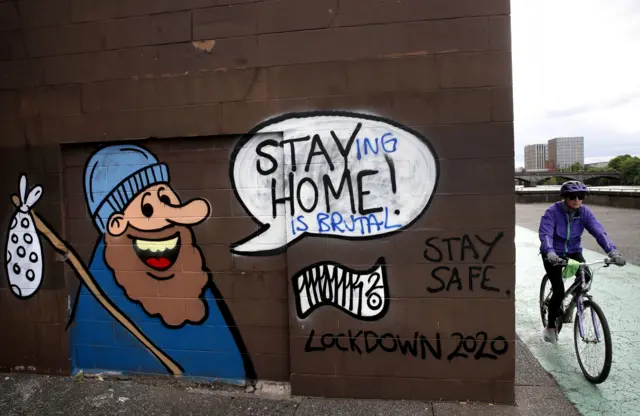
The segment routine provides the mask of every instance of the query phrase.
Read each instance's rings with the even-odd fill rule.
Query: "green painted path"
[[[573,342],[573,324],[565,326],[556,345],[545,343],[542,338],[542,326],[538,305],[539,289],[544,270],[538,251],[539,243],[537,232],[516,225],[516,262],[517,266],[516,303],[516,331],[546,371],[550,372],[557,380],[566,397],[586,416],[597,415],[640,415],[640,266],[628,264],[624,267],[613,266],[606,268],[596,266],[593,286],[590,292],[603,310],[611,328],[613,340],[613,365],[608,379],[600,385],[592,385],[584,377],[578,364]],[[586,249],[583,253],[587,262],[602,259],[605,255]],[[585,239],[592,238],[585,233]],[[640,233],[637,229],[629,232]]]

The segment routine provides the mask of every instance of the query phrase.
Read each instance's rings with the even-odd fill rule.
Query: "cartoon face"
[[[196,199],[182,203],[168,183],[160,183],[143,190],[129,203],[123,211],[112,214],[108,220],[105,241],[105,262],[113,271],[118,284],[122,286],[129,298],[140,303],[147,313],[153,316],[158,315],[168,326],[179,326],[187,322],[197,323],[204,318],[206,311],[204,302],[200,297],[209,279],[204,267],[204,259],[200,250],[195,244],[195,238],[191,227],[203,221],[209,215],[209,205],[204,199]]]

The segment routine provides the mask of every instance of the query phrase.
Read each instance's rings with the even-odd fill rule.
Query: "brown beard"
[[[138,256],[133,246],[133,240],[125,234],[116,237],[106,234],[105,241],[105,262],[114,273],[116,281],[124,290],[129,299],[140,304],[149,315],[158,316],[166,325],[174,327],[189,323],[199,323],[204,319],[207,311],[205,301],[200,297],[209,280],[207,272],[203,271],[204,260],[199,249],[195,246],[190,228],[177,226],[160,232],[135,232],[134,238],[163,239],[179,231],[180,235],[180,250],[174,264],[167,270],[160,272],[146,265]],[[150,274],[160,277],[154,279]]]

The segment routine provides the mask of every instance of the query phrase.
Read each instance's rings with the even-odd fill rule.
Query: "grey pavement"
[[[244,389],[182,382],[167,378],[134,377],[129,379],[119,379],[104,377],[102,381],[94,377],[78,379],[67,377],[42,376],[16,373],[0,374],[0,415],[6,416],[23,415],[156,415],[286,415],[304,416],[323,415],[426,415],[430,416],[459,415],[495,415],[504,416],[547,415],[569,416],[578,414],[574,407],[565,399],[556,383],[541,367],[522,342],[518,340],[516,352],[516,406],[470,403],[435,403],[415,401],[399,401],[332,399],[267,395],[258,393],[246,393]]]
[[[632,263],[622,268],[613,266],[608,268],[596,267],[591,293],[604,312],[611,330],[613,346],[613,365],[608,379],[602,384],[592,385],[583,376],[576,358],[573,341],[573,324],[564,328],[557,345],[549,345],[542,340],[542,327],[538,306],[539,288],[544,269],[538,253],[539,242],[537,231],[540,218],[548,204],[518,204],[516,208],[517,223],[516,232],[516,325],[517,333],[545,370],[551,373],[557,381],[565,395],[583,415],[640,415],[640,361],[635,347],[640,340],[640,303],[637,298],[640,291],[640,256],[637,251],[640,246],[640,211],[610,207],[590,206],[598,219],[602,222],[612,239]],[[589,250],[597,248],[595,240],[585,232],[583,239],[585,249],[584,255],[587,262],[604,258],[603,250]]]

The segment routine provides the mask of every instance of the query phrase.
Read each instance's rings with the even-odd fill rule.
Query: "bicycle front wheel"
[[[548,324],[549,309],[549,305],[552,294],[552,284],[548,276],[546,273],[542,280],[540,288],[539,301],[539,306],[543,328],[547,328]],[[563,322],[562,315],[561,311],[559,311],[558,317],[556,320],[556,328],[559,334],[562,329]]]
[[[539,305],[542,323],[544,328],[546,328],[548,323],[548,305],[551,295],[552,291],[552,286],[549,277],[545,274],[541,282],[539,300]]]
[[[584,375],[591,383],[598,384],[604,382],[609,375],[612,363],[612,341],[609,326],[605,316],[601,308],[593,300],[584,300],[582,311],[577,311],[574,323],[574,344],[576,353],[580,367]],[[583,329],[583,335],[580,334],[580,323],[582,323]],[[577,315],[581,313],[582,317]]]

